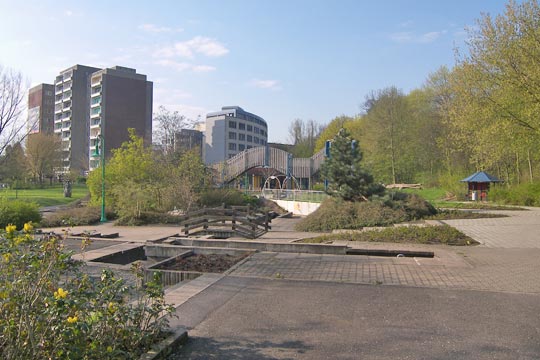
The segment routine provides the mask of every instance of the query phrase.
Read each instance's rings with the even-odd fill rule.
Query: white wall
[[[320,203],[303,202],[295,201],[273,200],[275,202],[281,207],[286,210],[293,213],[295,215],[308,215],[316,210],[320,205]]]

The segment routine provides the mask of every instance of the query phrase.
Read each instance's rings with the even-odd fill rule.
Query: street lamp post
[[[106,222],[107,220],[105,212],[105,143],[104,138],[101,133],[97,138],[97,142],[94,153],[92,155],[96,157],[100,155],[101,175],[101,215],[100,222]]]

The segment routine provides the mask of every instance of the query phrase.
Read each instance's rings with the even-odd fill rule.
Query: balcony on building
[[[95,107],[100,105],[101,103],[101,96],[95,96],[97,97],[92,97],[91,102],[91,107]]]
[[[100,75],[99,77],[95,77],[91,79],[91,86],[93,87],[99,85],[101,85],[101,81],[102,79]]]
[[[101,112],[101,106],[96,106],[91,109],[90,116],[92,118],[100,116]]]
[[[68,71],[70,72],[67,72],[63,74],[62,73],[62,78],[64,82],[70,81],[72,79],[73,71]]]
[[[91,90],[91,95],[92,97],[96,96],[101,95],[101,91],[102,89],[101,85],[96,85],[98,86],[93,86]]]
[[[92,118],[90,122],[90,128],[92,129],[96,129],[100,127],[101,123],[101,118],[99,117],[95,117],[97,118]]]

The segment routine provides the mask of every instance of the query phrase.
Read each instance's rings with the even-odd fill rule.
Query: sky
[[[483,12],[494,16],[504,11],[505,1],[458,0],[450,1],[420,0],[411,1],[321,0],[260,0],[124,1],[0,0],[0,65],[20,71],[32,86],[41,83],[52,83],[59,72],[75,64],[100,67],[125,66],[135,68],[154,83],[154,113],[162,105],[195,120],[204,120],[206,113],[220,110],[222,106],[238,105],[268,121],[269,142],[288,142],[288,128],[294,119],[313,120],[324,125],[340,114],[352,116],[362,112],[362,104],[369,93],[393,85],[406,93],[422,86],[429,74],[444,65],[450,68],[455,64],[455,49],[466,53],[467,28],[474,29]]]

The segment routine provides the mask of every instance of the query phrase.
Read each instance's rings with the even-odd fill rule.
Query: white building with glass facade
[[[206,164],[213,164],[228,159],[245,150],[253,147],[266,146],[268,137],[268,127],[266,121],[262,118],[254,114],[248,112],[237,106],[224,106],[220,111],[210,113],[206,115],[205,133],[205,147],[204,151]]]

